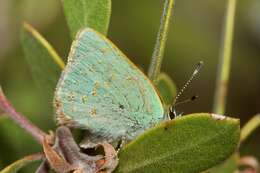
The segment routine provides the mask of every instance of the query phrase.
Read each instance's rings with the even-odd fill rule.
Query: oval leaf
[[[68,25],[70,29],[72,38],[74,38],[77,32],[81,29],[87,27],[93,28],[93,29],[98,31],[106,35],[108,28],[110,19],[111,11],[111,0],[63,0],[62,2],[64,11],[67,21]]]
[[[165,106],[168,107],[173,103],[175,96],[176,98],[177,90],[176,86],[170,77],[165,73],[161,73],[158,77],[158,79],[156,85],[157,88]]]
[[[38,154],[32,154],[34,155],[27,156],[11,164],[5,168],[1,171],[0,172],[1,173],[15,173],[19,171],[20,169],[29,164],[35,161],[36,161],[40,160],[44,158],[44,155],[40,153],[36,153]]]
[[[160,172],[169,173],[197,173],[207,169],[221,162],[233,153],[237,146],[239,141],[239,135],[240,129],[239,124],[239,120],[218,115],[203,113],[196,113],[198,114],[193,114],[162,123],[156,127],[146,132],[128,145],[120,152],[119,157],[120,161],[119,166],[116,172],[119,173],[156,173]]]
[[[30,68],[33,77],[41,92],[45,93],[43,96],[47,99],[48,103],[52,103],[52,99],[55,87],[60,75],[61,70],[65,66],[63,61],[47,41],[33,28],[29,24],[24,24],[21,33],[21,41],[25,56]]]

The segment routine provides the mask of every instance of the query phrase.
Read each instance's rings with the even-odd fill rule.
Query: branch
[[[228,0],[227,11],[226,10],[225,23],[222,38],[222,44],[220,55],[220,61],[218,67],[217,78],[216,83],[216,87],[214,99],[213,112],[219,114],[225,114],[226,98],[227,92],[229,79],[231,59],[233,35],[234,26],[235,14],[236,4],[236,0]]]

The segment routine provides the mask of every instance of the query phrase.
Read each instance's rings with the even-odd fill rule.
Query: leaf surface
[[[106,35],[109,25],[110,18],[111,12],[111,0],[63,0],[62,2],[65,15],[69,28],[70,29],[72,38],[74,38],[77,32],[81,29],[87,27],[93,28],[93,29],[98,31]]]
[[[33,28],[28,24],[24,24],[21,33],[21,41],[22,45],[25,55],[27,61],[32,74],[32,76],[38,87],[43,94],[42,96],[45,97],[50,104],[52,103],[53,95],[57,82],[60,76],[61,71],[65,66],[63,61],[49,43]]]
[[[239,155],[238,153],[234,153],[234,154],[222,163],[212,168],[207,172],[210,173],[234,173],[237,169],[238,171],[239,164],[238,166],[239,160]]]
[[[197,173],[208,169],[219,163],[229,157],[236,150],[239,140],[239,133],[240,131],[239,120],[218,115],[205,113],[198,113],[194,114],[190,114],[174,120],[164,122],[144,133],[125,147],[119,154],[119,166],[116,172],[119,173],[156,173],[160,172],[169,173]]]

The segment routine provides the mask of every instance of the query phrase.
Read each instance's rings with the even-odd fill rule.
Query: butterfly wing
[[[123,137],[131,139],[164,118],[164,113],[162,104],[159,97],[151,83],[143,73],[127,59],[125,55],[106,38],[92,29],[87,28],[79,33],[76,39],[73,43],[66,67],[62,74],[56,89],[55,96],[56,114],[58,123],[77,127],[87,129],[97,136],[114,140]]]

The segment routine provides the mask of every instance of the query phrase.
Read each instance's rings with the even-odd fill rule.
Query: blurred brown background
[[[54,126],[50,103],[45,103],[41,98],[41,94],[45,91],[39,91],[33,82],[19,42],[19,32],[23,21],[29,22],[55,47],[60,55],[66,59],[71,42],[69,33],[59,0],[0,0],[0,83],[8,96],[17,109],[29,117],[45,131]],[[187,113],[198,112],[210,112],[212,109],[215,81],[223,18],[225,10],[226,1],[222,0],[215,1],[197,0],[177,0],[176,4],[162,70],[168,73],[180,88],[192,72],[194,65],[199,61],[203,59],[205,66],[200,75],[188,89],[182,98],[198,94],[199,98],[196,102],[183,105],[179,108],[181,112]],[[242,125],[251,117],[260,111],[260,67],[260,1],[256,0],[238,1],[236,17],[232,65],[226,114],[235,117],[240,117]],[[122,50],[128,55],[130,59],[146,71],[148,67],[156,37],[163,5],[163,1],[157,0],[112,0],[112,15],[109,33],[109,38]],[[4,120],[0,127],[0,167],[24,155],[40,149],[35,142],[12,123]],[[253,153],[260,158],[260,150],[258,146],[260,142],[260,129],[242,146],[242,153],[247,154]]]

